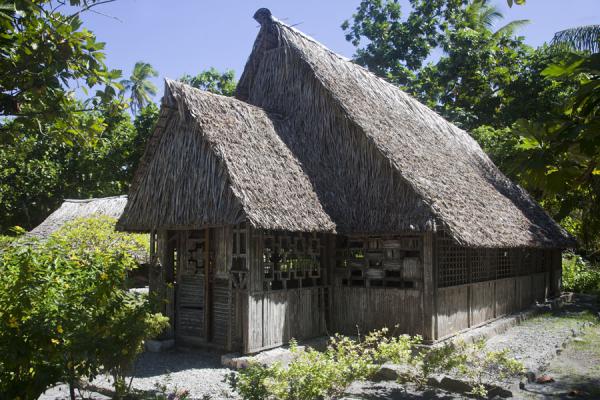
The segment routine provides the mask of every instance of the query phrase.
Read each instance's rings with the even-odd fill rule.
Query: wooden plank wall
[[[518,303],[516,300],[516,280],[519,278],[505,278],[494,281],[495,287],[495,317],[497,317],[511,313],[517,309]]]
[[[489,320],[494,318],[494,309],[493,305],[495,296],[494,290],[496,289],[493,281],[486,281],[472,284],[470,288],[471,293],[470,294],[470,325],[475,326],[479,325]]]
[[[493,319],[527,308],[537,302],[544,301],[546,297],[547,281],[548,273],[538,273],[531,275],[514,277],[463,285],[438,288],[436,301],[437,317],[436,339],[442,339],[466,329],[478,326]]]
[[[397,333],[420,334],[423,328],[423,315],[421,291],[416,289],[382,288],[365,288],[337,286],[332,288],[330,317],[331,321],[330,333],[340,333],[348,335],[357,335],[357,327],[363,333],[384,327],[392,329],[395,325],[399,325]]]
[[[214,275],[212,291],[211,330],[212,335],[211,342],[219,347],[225,348],[232,351],[232,341],[231,336],[234,332],[231,326],[232,309],[235,305],[232,299],[232,293],[229,274],[232,262],[232,227],[230,226],[212,228],[211,239],[212,242],[211,249],[214,253],[214,266],[213,264]]]
[[[449,287],[439,288],[437,294],[437,338],[444,337],[469,327],[469,284]]]
[[[248,300],[248,332],[246,344],[246,352],[251,353],[285,344],[292,338],[299,339],[311,338],[325,333],[324,324],[324,316],[322,302],[324,289],[319,287],[283,290],[251,294]]]
[[[549,276],[550,283],[549,284],[549,296],[552,297],[557,296],[561,293],[562,287],[562,252],[559,250],[552,250],[552,267]]]
[[[546,273],[538,273],[532,275],[534,300],[539,302],[543,302],[546,297]]]

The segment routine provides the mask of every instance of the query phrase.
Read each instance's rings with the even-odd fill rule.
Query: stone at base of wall
[[[463,380],[441,375],[428,378],[427,383],[428,386],[436,387],[451,392],[463,394],[468,394],[473,390],[473,386],[469,383]],[[488,392],[488,398],[495,398],[499,397],[504,398],[513,398],[513,391],[491,384],[483,384]]]
[[[145,347],[147,351],[156,353],[165,351],[170,349],[174,347],[175,345],[175,340],[173,339],[169,339],[165,340],[147,340],[145,343]]]
[[[223,366],[235,369],[242,369],[248,367],[249,363],[257,363],[265,366],[269,366],[276,362],[280,363],[284,366],[288,365],[290,361],[294,358],[294,356],[286,345],[284,346],[264,351],[254,355],[243,356],[238,353],[228,353],[221,356],[221,363]],[[303,351],[306,346],[297,346],[298,351]]]

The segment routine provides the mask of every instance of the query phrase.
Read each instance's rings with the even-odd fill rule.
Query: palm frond
[[[564,30],[556,33],[551,41],[552,45],[566,45],[575,50],[584,51],[588,51],[594,53],[600,52],[600,25],[588,25]]]
[[[14,4],[0,4],[0,18],[11,19],[13,18],[13,15],[16,9]]]
[[[480,20],[486,28],[491,28],[497,20],[500,20],[504,18],[503,14],[494,6],[485,6],[481,11]]]
[[[508,23],[497,30],[493,35],[497,37],[502,35],[506,35],[510,36],[514,34],[515,32],[516,31],[524,26],[528,25],[531,21],[529,20],[515,20]]]

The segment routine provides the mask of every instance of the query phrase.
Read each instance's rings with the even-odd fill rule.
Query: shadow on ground
[[[379,383],[365,382],[357,382],[350,386],[344,395],[340,400],[399,400],[422,399],[447,399],[445,400],[464,398],[438,389],[430,388],[420,391],[413,387],[401,385],[395,382],[383,382]]]
[[[135,369],[133,374],[134,378],[146,378],[195,369],[221,369],[225,368],[221,364],[221,354],[216,352],[211,352],[203,350],[189,349],[177,349],[165,352],[157,353],[146,352],[140,355],[136,363]]]

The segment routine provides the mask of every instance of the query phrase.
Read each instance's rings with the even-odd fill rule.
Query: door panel
[[[206,340],[206,289],[207,283],[205,277],[205,253],[206,243],[203,231],[179,231],[178,245],[174,256],[177,279],[177,296],[176,301],[177,313],[176,336],[199,340]]]

